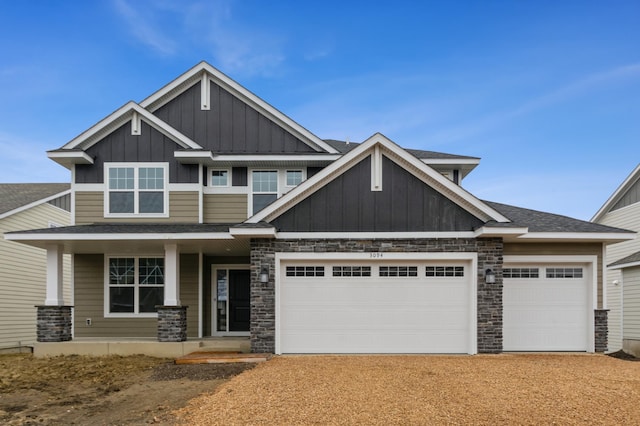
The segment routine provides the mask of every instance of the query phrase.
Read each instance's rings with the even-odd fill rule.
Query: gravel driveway
[[[640,363],[621,360],[602,355],[503,355],[466,356],[280,356],[234,378],[211,394],[195,398],[178,415],[187,424],[270,424],[452,424],[640,424]]]

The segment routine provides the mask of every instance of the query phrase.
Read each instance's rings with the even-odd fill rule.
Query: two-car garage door
[[[383,260],[290,260],[281,262],[277,303],[277,353],[475,353],[475,294],[474,275],[470,260]]]

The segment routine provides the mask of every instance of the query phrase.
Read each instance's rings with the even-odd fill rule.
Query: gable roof
[[[71,185],[64,183],[20,183],[16,184],[0,184],[0,219],[23,210],[28,207],[37,205],[58,197],[69,191]]]
[[[302,201],[369,155],[377,149],[381,149],[385,155],[401,165],[408,171],[447,197],[456,204],[483,221],[508,222],[510,221],[495,209],[484,203],[415,157],[380,133],[376,133],[364,142],[356,147],[350,150],[340,158],[247,220],[246,223],[256,223],[262,221],[270,221],[282,214],[294,205]]]
[[[638,251],[607,266],[612,269],[620,269],[637,266],[640,266],[640,251]]]
[[[142,101],[139,105],[152,113],[189,88],[200,81],[210,80],[255,109],[317,151],[335,154],[339,152],[333,147],[271,105],[205,61],[203,61],[192,68]]]
[[[634,184],[640,180],[640,163],[636,167],[623,182],[614,192],[609,198],[590,220],[593,222],[597,222],[601,220],[604,216],[607,213],[623,198],[626,193]]]
[[[403,148],[408,152],[420,159],[425,160],[445,159],[448,160],[481,160],[478,157],[464,156],[439,152],[422,150],[409,149]],[[330,139],[325,139],[325,142],[329,144],[341,153],[347,153],[361,144],[357,142],[348,142]]]

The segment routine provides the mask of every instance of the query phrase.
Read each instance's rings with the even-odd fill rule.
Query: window
[[[426,277],[464,277],[464,266],[426,266]]]
[[[286,277],[324,277],[324,267],[320,266],[286,266]]]
[[[107,293],[105,299],[105,309],[107,314],[151,314],[156,313],[156,306],[164,304],[164,259],[159,257],[110,257],[108,262]]]
[[[229,170],[211,170],[211,186],[216,187],[225,187],[229,186]]]
[[[106,172],[108,189],[105,202],[105,214],[116,216],[146,215],[151,216],[164,216],[167,210],[167,199],[166,188],[167,170],[166,165],[129,165],[125,166],[115,165],[107,165]]]
[[[503,278],[539,278],[539,268],[503,268]]]
[[[546,278],[583,278],[583,272],[582,268],[546,268]]]
[[[371,277],[371,267],[367,266],[333,266],[333,277]]]
[[[417,277],[417,266],[380,266],[379,271],[379,276],[384,277]]]
[[[303,175],[301,170],[287,170],[286,173],[286,186],[290,187],[299,185],[302,181],[303,179]]]
[[[253,215],[276,200],[278,193],[278,171],[252,171],[252,178],[253,204]]]

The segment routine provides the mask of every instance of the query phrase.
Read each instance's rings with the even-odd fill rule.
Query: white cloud
[[[115,9],[127,24],[132,34],[142,43],[162,55],[170,56],[177,52],[177,43],[173,40],[165,35],[166,29],[161,27],[160,23],[155,21],[155,14],[152,5],[144,3],[136,3],[143,10],[139,11],[126,0],[114,0]]]

